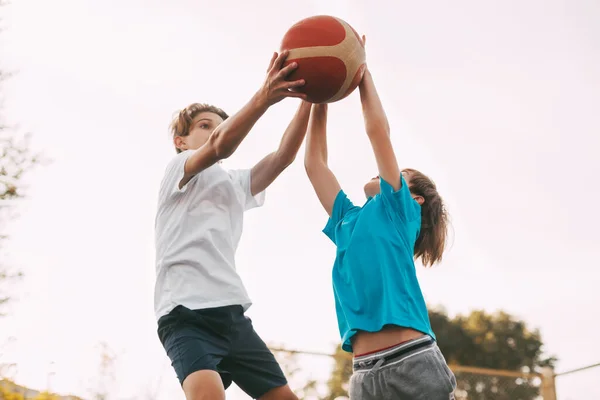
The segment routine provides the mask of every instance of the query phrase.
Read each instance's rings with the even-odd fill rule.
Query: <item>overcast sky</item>
[[[452,314],[480,308],[490,311],[502,308],[540,329],[548,352],[559,357],[558,371],[600,362],[600,346],[593,335],[598,329],[598,260],[600,197],[598,186],[600,134],[600,3],[593,0],[413,2],[378,2],[375,8],[364,0],[319,2],[236,1],[146,0],[21,0],[3,8],[2,67],[18,73],[3,86],[6,121],[34,134],[34,145],[54,161],[30,176],[28,196],[9,231],[11,238],[5,249],[11,263],[26,273],[8,319],[1,320],[0,339],[17,337],[3,346],[4,360],[18,363],[15,380],[32,387],[86,395],[97,371],[98,343],[105,340],[118,355],[117,378],[112,388],[115,399],[141,399],[150,390],[160,399],[184,399],[157,335],[152,302],[154,278],[154,218],[158,187],[166,164],[174,154],[167,130],[172,113],[192,102],[210,102],[234,114],[260,86],[271,55],[288,27],[303,17],[325,13],[343,18],[368,39],[367,58],[391,124],[394,145],[402,167],[418,168],[435,179],[453,219],[453,244],[441,266],[429,270],[417,269],[428,304],[445,306]],[[238,269],[254,302],[249,312],[259,333],[267,341],[301,349],[329,351],[339,342],[330,278],[335,249],[321,231],[327,219],[306,178],[300,157],[268,191],[265,207],[249,212],[238,254]],[[362,186],[377,170],[362,123],[358,93],[330,107],[330,163],[344,189],[357,204],[363,202]],[[226,166],[249,167],[275,148],[298,103],[288,99],[269,110]],[[560,400],[600,398],[599,369],[558,379]],[[326,377],[329,363],[311,358],[302,367]],[[239,391],[230,391],[229,398],[244,399]]]

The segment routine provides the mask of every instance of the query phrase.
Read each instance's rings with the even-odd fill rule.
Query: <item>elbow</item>
[[[385,124],[381,124],[383,125],[371,126],[367,127],[366,131],[369,137],[379,137],[383,136],[390,137],[390,130],[389,125]]]
[[[295,161],[296,155],[298,153],[294,152],[284,151],[279,150],[275,152],[275,155],[276,163],[280,170],[283,170],[287,168]]]
[[[216,159],[221,160],[228,158],[233,154],[234,150],[226,146],[220,146],[215,148]]]
[[[388,136],[390,135],[390,126],[388,120],[383,116],[379,118],[365,118],[365,129],[368,135],[371,136],[385,135]]]
[[[296,157],[295,155],[291,155],[282,159],[280,162],[282,169],[285,169],[289,167],[294,162]]]
[[[304,167],[306,172],[309,173],[309,172],[312,168],[312,163],[313,165],[311,158],[307,156],[305,156],[304,159]]]
[[[380,129],[388,136],[390,136],[390,126],[388,121],[387,118],[384,118],[381,122],[381,126],[378,128]]]
[[[307,174],[309,177],[317,175],[319,171],[322,171],[324,165],[323,163],[318,161],[311,158],[305,158],[304,163],[305,170]]]
[[[387,119],[382,123],[382,125],[381,129],[384,131],[387,136],[390,136],[390,127],[388,122]]]
[[[317,167],[318,164],[322,162],[315,152],[307,150],[304,156],[304,166],[307,173],[310,171],[314,171]]]
[[[306,158],[304,162],[304,166],[305,172],[308,174],[306,175],[310,175],[310,165],[307,161]]]
[[[215,156],[217,160],[225,159],[229,157],[234,153],[235,149],[236,148],[226,141],[226,136],[219,129],[215,129],[208,139],[208,144],[213,151]]]

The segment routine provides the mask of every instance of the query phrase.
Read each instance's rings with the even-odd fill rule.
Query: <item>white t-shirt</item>
[[[189,150],[176,155],[168,165],[160,187],[157,213],[155,223],[156,265],[156,279],[154,300],[155,314],[157,320],[178,305],[182,305],[192,310],[233,305],[242,305],[245,311],[252,304],[235,267],[235,254],[242,232],[244,211],[260,206],[264,203],[265,192],[251,196],[251,170],[226,170],[219,164],[215,164],[192,178],[183,188],[179,189],[179,183],[184,175],[184,164],[193,151]]]

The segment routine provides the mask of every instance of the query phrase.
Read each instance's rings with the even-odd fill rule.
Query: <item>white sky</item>
[[[146,0],[19,0],[3,9],[2,66],[19,73],[3,86],[7,120],[34,134],[34,144],[55,161],[31,176],[29,195],[10,231],[9,258],[26,273],[8,319],[1,320],[0,339],[17,338],[3,347],[4,360],[17,362],[16,381],[43,390],[52,361],[51,390],[85,395],[97,372],[98,341],[106,341],[119,354],[114,399],[146,399],[152,391],[158,399],[184,399],[156,333],[152,302],[154,278],[153,224],[157,190],[165,164],[174,154],[166,129],[173,112],[195,101],[215,103],[233,114],[261,85],[268,62],[287,28],[303,17],[324,13],[340,16],[368,37],[368,61],[390,119],[395,148],[402,165],[421,169],[435,179],[453,217],[455,240],[442,266],[418,272],[429,304],[442,304],[452,313],[479,308],[508,310],[541,330],[549,352],[560,357],[559,371],[600,362],[600,346],[593,335],[598,329],[598,263],[594,246],[600,243],[600,191],[597,184],[600,117],[600,5],[596,0],[534,1],[382,2],[370,7],[365,0],[323,2]],[[334,248],[320,231],[326,218],[304,174],[301,158],[270,188],[265,207],[248,213],[237,264],[255,305],[248,311],[264,340],[298,348],[329,352],[339,340],[330,283]],[[347,193],[360,204],[363,183],[374,174],[375,165],[362,124],[358,94],[330,107],[330,163]],[[272,107],[227,165],[247,168],[276,146],[298,103],[292,99]],[[599,369],[559,379],[559,400],[600,398]],[[303,366],[324,374],[330,365],[321,359]],[[228,398],[246,398],[234,389]]]

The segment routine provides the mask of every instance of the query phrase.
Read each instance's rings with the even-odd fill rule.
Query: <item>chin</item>
[[[371,197],[375,197],[380,191],[379,181],[377,180],[370,180],[364,187],[364,191],[365,195],[367,198]]]

